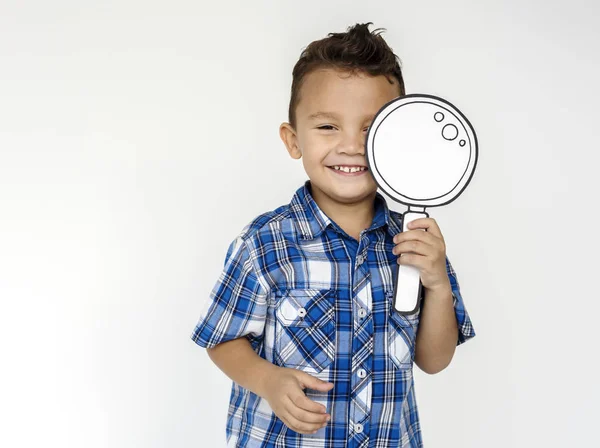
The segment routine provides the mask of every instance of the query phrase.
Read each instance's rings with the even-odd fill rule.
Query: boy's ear
[[[290,123],[285,122],[280,125],[279,131],[280,137],[287,149],[291,157],[295,159],[299,159],[302,157],[302,153],[299,147],[296,132]]]

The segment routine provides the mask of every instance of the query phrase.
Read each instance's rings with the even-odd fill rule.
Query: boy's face
[[[283,123],[280,128],[280,135],[293,159],[302,158],[304,168],[310,180],[315,200],[327,201],[328,205],[349,204],[372,200],[377,189],[377,185],[367,168],[365,152],[365,140],[368,129],[375,115],[384,104],[399,96],[398,83],[391,84],[385,76],[372,76],[362,73],[352,75],[332,69],[319,69],[307,74],[302,85],[296,110],[296,130],[288,123]],[[358,169],[362,170],[357,172],[346,172]]]

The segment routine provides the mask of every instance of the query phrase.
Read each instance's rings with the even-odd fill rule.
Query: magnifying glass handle
[[[394,308],[401,314],[412,314],[418,309],[422,286],[420,280],[420,275],[419,270],[416,266],[403,265],[399,265],[397,279],[394,294]],[[430,216],[426,213],[408,211],[403,214],[403,231],[408,231],[408,225],[411,221]]]

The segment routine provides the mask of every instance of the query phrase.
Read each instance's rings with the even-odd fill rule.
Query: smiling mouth
[[[368,170],[368,168],[364,166],[350,166],[342,165],[340,166],[337,165],[333,166],[329,166],[327,167],[335,171],[339,171],[345,173],[354,173],[363,172]]]

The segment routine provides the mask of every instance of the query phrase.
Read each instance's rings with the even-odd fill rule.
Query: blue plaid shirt
[[[267,401],[233,382],[227,421],[228,447],[348,447],[422,447],[422,441],[413,380],[413,363],[420,310],[407,317],[394,311],[392,301],[398,266],[392,239],[402,228],[402,214],[389,210],[384,198],[378,193],[375,202],[375,215],[371,226],[360,234],[360,242],[352,238],[322,212],[311,195],[310,184],[309,180],[295,194],[290,203],[255,218],[229,246],[222,274],[213,289],[191,337],[201,347],[212,347],[222,342],[246,336],[259,356],[279,366],[302,370],[335,386],[329,393],[306,389],[306,397],[324,405],[332,420],[315,434],[300,434],[288,428],[272,411]],[[461,296],[458,281],[450,262],[446,259],[447,272],[451,283],[459,333],[457,345],[476,335]]]

